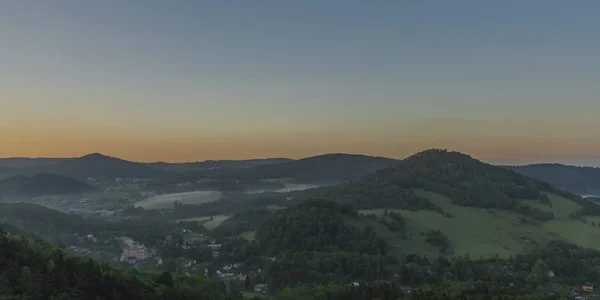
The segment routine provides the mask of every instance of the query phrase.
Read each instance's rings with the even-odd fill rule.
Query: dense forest
[[[484,259],[473,259],[468,256],[459,256],[449,259],[441,256],[434,260],[412,254],[404,258],[389,279],[358,281],[352,285],[335,283],[337,278],[335,272],[330,273],[330,284],[315,284],[310,282],[295,286],[291,284],[278,293],[276,299],[462,299],[566,299],[582,293],[580,286],[588,282],[597,283],[600,279],[600,251],[585,249],[560,241],[554,241],[531,252],[512,256],[507,259],[494,258]],[[355,263],[365,264],[366,273],[373,272],[375,277],[379,267],[376,262],[363,262],[359,258],[340,256],[334,253],[314,261],[306,257],[304,253],[298,252],[284,257],[281,265],[295,270],[290,280],[307,280],[303,273],[310,273],[312,269],[326,269],[335,265],[335,260],[344,261],[343,268],[339,267],[338,272],[362,272]]]
[[[444,213],[441,209],[432,203],[427,198],[419,196],[412,190],[403,187],[389,182],[365,182],[361,180],[359,181],[346,183],[333,187],[325,187],[304,191],[296,192],[295,195],[298,195],[298,199],[313,198],[320,198],[334,200],[340,203],[349,204],[358,209],[391,208],[414,210],[432,210]]]
[[[348,224],[348,219],[358,219],[358,213],[350,205],[340,205],[333,201],[319,200],[308,200],[292,208],[275,212],[257,231],[256,238],[261,248],[268,253],[275,253],[288,250],[324,252],[347,251],[371,254],[385,254],[387,247],[384,241],[374,236],[365,236],[355,227]]]
[[[99,265],[88,258],[71,256],[45,242],[32,240],[2,232],[0,232],[0,299],[26,300],[49,299],[53,300],[96,299],[227,299],[241,299],[241,297],[232,295],[226,295],[224,285],[201,278],[173,276],[169,273],[157,274],[126,271],[111,268],[106,265]]]
[[[267,262],[265,270],[269,284],[274,289],[303,284],[344,283],[353,280],[374,280],[388,277],[391,273],[386,267],[388,263],[395,259],[387,254],[389,247],[385,241],[376,235],[372,227],[368,226],[361,230],[350,224],[359,218],[358,214],[350,205],[341,205],[333,201],[317,200],[310,200],[301,203],[294,207],[276,212],[260,227],[256,234],[256,239],[262,252],[267,255],[277,255],[275,260]]]
[[[439,300],[458,300],[471,299],[494,300],[559,300],[570,299],[564,294],[549,294],[520,288],[510,287],[503,288],[499,290],[495,290],[486,283],[482,283],[476,284],[472,282],[450,282],[438,285],[425,285],[414,290],[390,281],[374,281],[358,285],[360,286],[335,284],[308,286],[301,286],[294,288],[286,288],[273,299],[278,300],[302,300],[307,299],[330,300],[369,300],[373,299],[390,300],[420,300],[424,299]]]
[[[266,272],[271,273],[278,267],[289,273],[282,280],[300,280],[292,284],[288,283],[275,295],[275,299],[464,299],[565,299],[560,297],[573,292],[569,290],[548,292],[553,276],[548,275],[549,270],[566,285],[599,279],[597,258],[600,254],[596,251],[586,250],[561,242],[556,242],[543,249],[503,260],[497,258],[485,260],[472,260],[467,257],[460,257],[450,260],[443,258],[433,261],[415,255],[407,256],[401,263],[401,269],[392,281],[376,279],[391,274],[379,274],[382,261],[354,253],[313,253],[308,256],[303,252],[289,253],[282,256],[280,264],[273,264]],[[242,299],[240,295],[226,293],[224,284],[193,276],[180,276],[167,273],[149,273],[121,270],[98,264],[88,258],[71,256],[43,242],[1,232],[0,237],[0,298],[5,299],[162,299]],[[373,272],[365,280],[357,281],[353,284],[336,283],[336,272],[342,277],[356,273]],[[332,281],[328,284],[310,283],[310,277],[313,269],[328,273]],[[408,289],[408,285],[417,287]]]
[[[536,200],[543,204],[552,205],[544,192],[556,193],[578,202],[585,201],[580,197],[569,194],[546,184],[509,170],[487,164],[474,159],[467,155],[456,152],[449,152],[445,150],[428,150],[412,156],[390,167],[364,177],[358,184],[365,190],[365,194],[372,195],[374,189],[379,193],[402,189],[423,189],[441,194],[450,197],[456,205],[486,208],[495,208],[515,211],[541,221],[545,221],[553,218],[553,213],[545,212],[522,203],[521,199],[531,199]]]
[[[287,201],[285,196],[278,193],[265,193],[255,194],[233,193],[226,193],[224,197],[218,201],[203,203],[198,205],[184,204],[176,202],[174,206],[174,210],[169,217],[173,219],[181,219],[202,216],[209,216],[223,214],[228,215],[234,213],[242,213],[256,208],[265,207],[271,205],[284,205]]]

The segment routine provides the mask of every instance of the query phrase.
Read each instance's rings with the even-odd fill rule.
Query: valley
[[[16,1],[0,1],[0,206],[0,300],[600,300],[600,47],[600,1],[72,1]]]
[[[548,245],[563,244],[600,251],[600,208],[592,198],[583,198],[542,181],[478,161],[465,154],[440,150],[427,150],[402,160],[333,155],[301,160],[268,160],[234,163],[187,164],[170,167],[166,164],[146,164],[140,168],[133,163],[99,155],[86,156],[79,162],[75,159],[35,163],[27,159],[23,169],[63,166],[67,160],[81,174],[87,174],[86,168],[109,162],[104,174],[95,178],[58,176],[9,178],[1,185],[5,202],[0,222],[9,231],[47,240],[79,256],[84,255],[119,268],[166,272],[183,276],[206,277],[249,295],[278,296],[287,288],[303,289],[297,282],[320,284],[327,282],[343,286],[349,283],[394,278],[400,285],[417,287],[428,280],[435,282],[447,277],[435,273],[419,279],[413,260],[417,258],[428,261],[465,259],[475,265],[488,265],[490,260],[538,256]],[[123,174],[132,174],[146,168],[157,168],[145,176],[131,177],[118,175],[113,170],[126,170]],[[287,272],[300,265],[307,267],[298,273]],[[343,266],[332,262],[341,260],[354,262]],[[19,160],[8,163],[10,168],[18,168]],[[454,276],[469,276],[448,270]],[[76,174],[62,168],[63,174]],[[50,185],[40,178],[51,178]]]

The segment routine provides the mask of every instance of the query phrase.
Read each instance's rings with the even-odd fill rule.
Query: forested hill
[[[71,256],[56,248],[42,241],[26,239],[22,237],[0,232],[0,299],[38,300],[105,299],[162,299],[242,299],[242,296],[227,296],[223,284],[193,277],[174,277],[170,274],[152,275],[139,272],[133,273],[111,268],[106,265],[99,265],[88,258]]]
[[[117,177],[128,177],[149,178],[163,174],[164,171],[154,168],[147,164],[123,160],[118,158],[108,156],[97,153],[94,153],[80,157],[63,159],[4,159],[0,166],[0,176],[5,178],[10,176],[19,175],[27,175],[29,176],[42,173],[48,173],[61,175],[80,180],[91,178],[102,181],[107,180],[113,180]]]
[[[31,203],[0,203],[0,221],[14,226],[18,225],[20,232],[31,232],[46,235],[57,233],[69,233],[73,232],[86,233],[95,225],[93,222],[84,220],[82,216],[73,214],[68,214],[39,205]]]
[[[14,176],[0,181],[0,196],[34,196],[79,193],[94,191],[95,188],[85,183],[59,175],[44,173],[46,174],[39,174],[31,177],[23,176]]]
[[[456,205],[486,208],[495,208],[516,211],[540,220],[548,220],[554,217],[551,213],[545,213],[524,204],[521,200],[526,199],[537,200],[543,204],[552,205],[544,192],[559,194],[576,202],[583,202],[580,197],[572,195],[552,186],[510,170],[484,163],[465,154],[443,150],[434,149],[418,153],[400,162],[392,167],[384,169],[363,178],[362,182],[367,184],[385,182],[407,188],[420,188],[441,194],[450,197]]]
[[[34,233],[27,231],[7,223],[0,223],[0,232],[3,232],[2,231],[16,235],[20,235],[28,238],[39,239],[41,240],[43,238],[38,235]]]
[[[292,159],[282,158],[268,158],[264,159],[233,160],[208,160],[200,162],[176,163],[167,163],[163,162],[149,163],[147,165],[157,169],[169,172],[174,172],[178,173],[208,171],[225,173],[229,170],[232,174],[241,169],[247,169],[265,165],[284,163],[293,161]]]
[[[308,200],[294,207],[276,212],[258,229],[256,239],[263,250],[272,253],[289,250],[323,252],[334,252],[341,251],[371,254],[385,254],[387,247],[384,241],[373,236],[365,236],[356,228],[347,224],[346,219],[358,219],[358,213],[350,206],[338,204],[332,201],[320,200]]]
[[[308,200],[288,209],[278,211],[272,214],[256,233],[256,239],[262,252],[267,255],[277,255],[276,261],[265,267],[269,287],[278,290],[303,284],[314,286],[327,283],[344,284],[358,280],[362,282],[388,278],[391,272],[387,266],[395,259],[387,253],[390,247],[387,242],[378,236],[372,226],[365,226],[359,229],[360,216],[352,207],[325,200]],[[306,299],[325,299],[324,297]]]
[[[558,164],[532,164],[534,165],[514,166],[505,166],[505,168],[512,170],[539,180],[544,181],[574,193],[582,195],[592,194],[593,195],[600,195],[600,168],[588,167],[581,167]]]
[[[457,205],[485,208],[495,208],[515,211],[539,220],[548,220],[553,218],[552,213],[540,211],[523,203],[523,199],[536,200],[543,204],[551,205],[546,193],[559,194],[581,204],[584,200],[580,197],[570,194],[552,186],[510,170],[484,163],[462,153],[434,149],[418,153],[389,167],[368,175],[357,181],[335,187],[306,192],[306,194],[333,199],[339,202],[349,202],[359,209],[382,208],[426,209],[441,211],[427,199],[417,195],[414,190],[421,189],[447,196]]]
[[[326,154],[283,163],[265,165],[256,167],[246,172],[246,176],[254,178],[292,178],[298,181],[305,182],[340,181],[356,180],[369,173],[391,165],[397,162],[397,160],[386,158],[361,155],[341,154]]]
[[[46,171],[67,176],[74,178],[94,178],[100,180],[113,180],[117,177],[133,177],[146,178],[156,176],[163,172],[145,164],[134,162],[124,160],[104,155],[98,153],[94,153],[77,158],[66,160],[58,164],[49,166],[44,169]]]

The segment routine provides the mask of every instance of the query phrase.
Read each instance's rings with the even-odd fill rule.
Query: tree
[[[244,282],[244,286],[245,290],[251,290],[251,282],[250,275],[247,275]]]
[[[544,285],[549,282],[549,278],[548,273],[550,269],[548,265],[540,258],[538,258],[533,266],[531,271],[526,279],[527,283],[535,287],[540,285]]]
[[[41,288],[40,283],[38,279],[35,278],[39,276],[37,276],[33,273],[29,267],[25,266],[26,267],[21,268],[21,273],[17,283],[17,290],[28,295],[32,299],[39,299],[41,296]]]
[[[163,272],[156,280],[156,283],[162,285],[168,286],[169,287],[173,286],[173,279],[171,274],[167,272]]]
[[[285,288],[277,295],[277,299],[280,300],[291,300],[296,299],[298,298],[294,297],[292,290],[289,288]]]
[[[306,268],[308,264],[308,259],[305,254],[304,252],[296,252],[293,256],[293,262],[294,268],[298,268],[298,269],[302,268]]]

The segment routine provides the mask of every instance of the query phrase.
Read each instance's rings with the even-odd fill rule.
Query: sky
[[[131,0],[77,1],[0,0],[0,157],[72,157],[97,152],[137,161],[191,161],[272,157],[304,157],[331,152],[358,153],[401,158],[429,148],[445,148],[465,152],[488,162],[516,164],[549,161],[586,165],[600,164],[600,1],[464,1],[355,1],[349,0],[305,1],[179,1]]]

